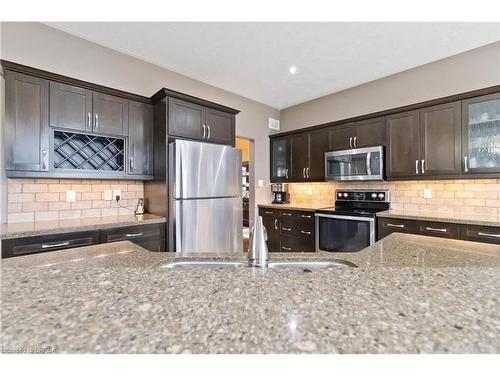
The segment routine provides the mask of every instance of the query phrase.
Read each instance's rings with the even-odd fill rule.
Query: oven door
[[[375,218],[365,217],[324,214],[319,213],[315,215],[316,225],[316,250],[335,252],[354,252],[362,250],[375,242]]]
[[[328,180],[353,181],[368,180],[383,180],[383,146],[372,147],[329,152],[325,153],[325,178]]]

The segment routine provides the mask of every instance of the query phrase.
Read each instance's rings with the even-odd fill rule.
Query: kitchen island
[[[172,253],[150,253],[128,241],[1,260],[1,346],[6,352],[22,348],[50,347],[57,353],[379,353],[500,353],[500,246],[403,234],[393,234],[358,253],[272,254],[270,258],[345,259],[359,266],[318,270],[226,269],[163,269],[162,265],[180,257]]]

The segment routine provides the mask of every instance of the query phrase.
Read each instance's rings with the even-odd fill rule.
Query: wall
[[[4,153],[3,154],[4,140],[4,96],[5,90],[4,84],[5,82],[1,68],[0,69],[0,223],[4,223],[7,222],[7,180],[5,172]],[[3,25],[4,23],[0,22],[0,59],[2,59],[2,37]]]
[[[284,109],[280,113],[282,131],[287,131],[303,127],[316,125],[398,107],[500,84],[500,41],[434,62],[339,92]]]
[[[4,22],[2,33],[2,55],[4,59],[64,75],[146,96],[150,96],[163,87],[169,88],[238,109],[242,112],[236,116],[236,135],[255,140],[255,169],[253,185],[257,186],[257,178],[269,182],[269,162],[268,117],[279,118],[280,112],[276,109],[176,73],[59,31],[42,24],[32,23]],[[256,202],[267,202],[270,198],[269,189],[256,189]]]
[[[289,184],[290,199],[291,203],[308,204],[313,204],[319,207],[333,206],[335,189],[367,188],[372,189],[390,189],[390,201],[391,209],[417,211],[444,212],[466,214],[500,215],[500,179],[472,180],[473,179],[462,180],[408,181],[386,182],[344,183],[333,183],[329,182],[319,183],[295,183]],[[432,198],[424,198],[423,191],[426,187],[432,189]]]

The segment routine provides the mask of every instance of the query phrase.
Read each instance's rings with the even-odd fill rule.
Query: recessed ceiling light
[[[295,66],[290,66],[288,70],[289,70],[289,73],[293,75],[297,73],[297,67]]]

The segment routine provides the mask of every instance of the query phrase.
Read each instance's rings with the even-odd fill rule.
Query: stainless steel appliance
[[[318,210],[315,215],[316,225],[316,249],[319,250],[335,252],[352,252],[361,250],[375,242],[376,238],[376,213],[385,210],[389,208],[389,190],[354,190],[337,190],[335,194],[336,196],[335,206]]]
[[[367,180],[384,180],[384,158],[382,145],[376,147],[360,148],[329,152],[325,153],[325,176],[326,180],[354,181]]]
[[[287,184],[283,183],[274,183],[276,184],[271,184],[271,189],[273,197],[273,203],[283,204],[288,202],[288,191]]]
[[[243,252],[242,229],[242,208],[241,185],[242,178],[241,161],[241,151],[235,148],[213,144],[179,140],[169,144],[169,186],[170,192],[169,237],[168,243],[171,250],[184,253],[196,253],[211,252],[216,253]]]

